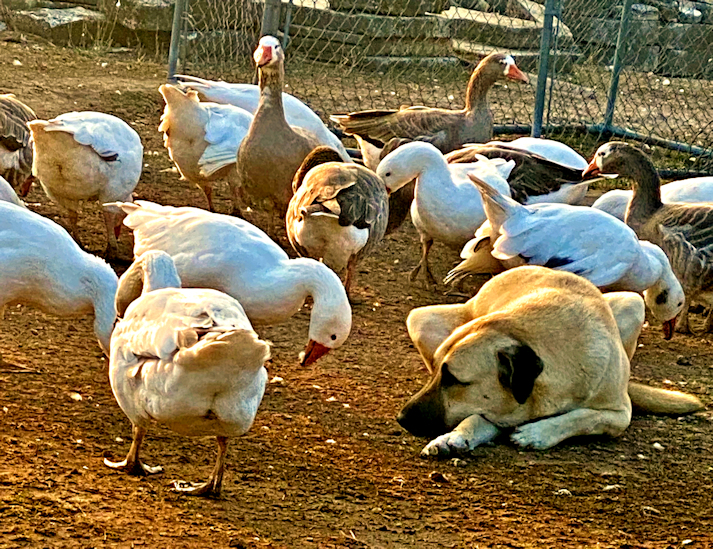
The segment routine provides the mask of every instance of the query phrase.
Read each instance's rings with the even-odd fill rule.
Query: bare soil
[[[260,332],[274,343],[274,358],[269,367],[270,378],[283,378],[269,385],[252,431],[231,443],[223,497],[217,500],[190,499],[170,492],[171,479],[201,480],[207,476],[215,459],[215,442],[184,438],[158,427],[148,433],[144,460],[165,467],[163,476],[136,479],[104,468],[102,457],[122,458],[131,442],[130,424],[113,399],[107,377],[107,362],[94,339],[91,318],[69,319],[50,317],[22,306],[8,308],[0,325],[0,350],[6,361],[26,367],[27,372],[0,369],[0,548],[168,547],[173,548],[272,547],[358,548],[363,547],[713,547],[713,417],[709,411],[684,418],[636,416],[623,437],[574,440],[546,452],[520,451],[506,440],[480,448],[456,462],[422,460],[418,453],[426,442],[404,432],[393,419],[401,406],[428,378],[407,335],[403,320],[413,307],[456,300],[408,284],[407,274],[419,257],[415,230],[407,223],[360,266],[353,332],[345,345],[308,369],[298,366],[297,355],[307,340],[308,310],[282,325]],[[72,110],[100,110],[120,116],[136,128],[145,144],[145,169],[137,191],[139,197],[165,204],[206,207],[202,192],[177,179],[157,131],[162,104],[157,88],[165,79],[164,67],[126,54],[100,54],[57,48],[38,39],[16,42],[17,35],[0,34],[0,92],[14,92],[45,118]],[[679,388],[698,395],[709,407],[713,404],[713,348],[711,338],[678,335],[670,342],[663,341],[658,328],[645,328],[632,369],[634,379],[658,386]],[[101,252],[105,242],[99,207],[89,206],[80,223],[83,242],[90,251]],[[35,187],[27,199],[32,209],[61,222],[59,210]],[[443,275],[457,258],[457,252],[436,244],[432,257],[436,275]],[[217,187],[218,210],[229,211],[227,187]],[[122,234],[121,252],[131,255],[131,234]]]

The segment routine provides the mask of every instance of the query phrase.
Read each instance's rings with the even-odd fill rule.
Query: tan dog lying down
[[[412,311],[407,320],[409,334],[433,376],[429,383],[404,406],[398,417],[399,424],[416,436],[437,437],[424,448],[422,455],[447,455],[453,451],[466,451],[494,439],[502,429],[515,428],[510,439],[519,446],[540,449],[549,448],[572,436],[601,434],[620,435],[630,424],[632,405],[649,413],[684,414],[704,408],[696,397],[629,382],[629,360],[635,351],[645,312],[643,299],[637,294],[629,292],[602,294],[593,284],[578,276],[541,267],[524,266],[500,274],[484,285],[477,295],[464,304],[423,307]]]

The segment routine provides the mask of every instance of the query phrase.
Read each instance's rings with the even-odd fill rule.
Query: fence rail
[[[522,69],[530,74],[532,85],[499,84],[489,94],[497,133],[530,133],[565,140],[586,155],[592,153],[600,141],[612,136],[654,144],[656,160],[667,167],[668,175],[713,174],[713,83],[713,3],[684,0],[646,0],[646,5],[627,0],[621,6],[614,0],[541,0],[544,4],[531,0],[233,0],[178,0],[175,30],[180,33],[170,58],[181,62],[181,71],[204,77],[250,82],[255,74],[250,55],[260,35],[270,33],[282,38],[288,57],[286,72],[289,91],[309,104],[326,121],[331,113],[374,108],[389,108],[417,104],[454,108],[462,107],[467,79],[476,62],[491,51],[509,51]]]

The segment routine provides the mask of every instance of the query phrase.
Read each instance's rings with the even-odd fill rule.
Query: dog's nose
[[[416,394],[402,409],[397,416],[397,421],[402,427],[415,436],[422,437],[430,437],[439,435],[447,431],[447,426],[445,425],[443,404],[437,392],[428,392]]]

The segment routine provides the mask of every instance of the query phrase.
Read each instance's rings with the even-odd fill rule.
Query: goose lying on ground
[[[215,211],[212,200],[212,187],[213,181],[227,178],[230,183],[234,209],[238,207],[235,167],[237,158],[237,151],[253,120],[252,114],[243,109],[234,106],[199,101],[196,92],[192,91],[185,93],[174,86],[164,84],[158,88],[166,103],[158,130],[164,133],[164,144],[183,178],[201,188],[205,193],[210,211]]]
[[[137,258],[148,250],[162,250],[172,257],[184,286],[199,288],[212,288],[226,293],[239,301],[253,324],[274,324],[283,322],[298,312],[307,297],[311,295],[313,302],[309,330],[309,340],[302,360],[303,364],[311,364],[321,356],[343,344],[351,331],[351,310],[345,290],[338,276],[325,265],[312,259],[290,259],[284,251],[262,231],[244,220],[195,208],[174,208],[141,201],[119,205],[127,215],[124,224],[133,230],[135,242],[134,253]]]
[[[118,201],[130,201],[142,171],[143,148],[139,135],[124,121],[114,116],[97,112],[86,111],[66,113],[51,120],[36,120],[29,123],[34,143],[33,173],[38,179],[48,197],[69,213],[69,232],[79,243],[78,224],[78,214],[81,201],[97,201],[101,204]],[[116,257],[122,214],[109,206],[103,210],[107,234],[106,258],[111,259]]]
[[[357,262],[371,251],[383,238],[389,217],[388,198],[383,181],[368,168],[352,163],[343,163],[336,151],[328,147],[318,147],[308,155],[297,173],[293,182],[294,194],[287,211],[286,220],[287,235],[293,248],[300,256],[320,259],[337,273],[346,269],[345,290],[349,296]]]
[[[713,202],[713,177],[699,177],[676,181],[660,186],[662,203],[700,203]],[[616,189],[608,192],[599,197],[591,207],[607,212],[623,221],[625,220],[627,207],[633,195],[633,191],[629,190]]]
[[[580,275],[604,291],[621,291],[644,292],[645,302],[656,318],[664,324],[664,333],[667,340],[672,336],[676,317],[683,308],[685,296],[665,254],[658,246],[639,240],[633,230],[615,218],[592,208],[557,204],[540,204],[524,206],[501,194],[475,176],[470,176],[483,196],[485,210],[488,220],[478,231],[475,238],[466,245],[461,255],[464,260],[446,276],[446,283],[455,282],[467,275],[488,272],[498,272],[521,265],[539,265]]]
[[[483,160],[474,164],[447,164],[439,150],[431,144],[422,142],[411,142],[398,148],[386,156],[379,165],[377,173],[385,183],[387,192],[392,193],[416,178],[415,197],[411,205],[411,218],[420,236],[422,251],[420,262],[409,276],[413,282],[423,267],[428,282],[434,286],[435,281],[428,264],[428,254],[435,239],[453,247],[462,247],[486,218],[480,193],[465,174],[475,171],[504,193],[509,194],[510,190],[506,180],[515,162]]]
[[[158,473],[163,469],[144,465],[139,458],[141,445],[150,423],[157,422],[184,436],[215,436],[218,444],[218,458],[209,479],[203,483],[173,482],[175,489],[188,495],[217,496],[221,491],[228,438],[242,435],[251,427],[265,390],[267,375],[264,365],[270,356],[269,345],[258,338],[240,304],[228,295],[211,289],[181,289],[181,283],[170,256],[160,251],[149,251],[137,259],[121,278],[117,295],[117,308],[121,317],[112,335],[109,374],[112,390],[119,405],[133,424],[133,440],[127,456],[122,462],[104,461],[107,466],[136,475]]]
[[[589,174],[617,174],[632,180],[633,194],[626,213],[626,223],[635,231],[639,238],[647,240],[661,247],[668,257],[674,272],[683,286],[687,301],[676,327],[680,331],[689,333],[688,306],[696,297],[713,305],[713,204],[664,204],[661,199],[660,179],[654,165],[645,153],[632,145],[621,142],[609,142],[598,149],[585,172]],[[705,330],[710,330],[713,326],[707,321]]]
[[[114,301],[117,285],[116,273],[103,260],[82,251],[66,231],[56,223],[25,208],[0,201],[0,312],[5,305],[22,304],[34,307],[46,313],[59,316],[79,316],[94,312],[94,331],[104,352],[108,355],[110,338],[116,316]]]

